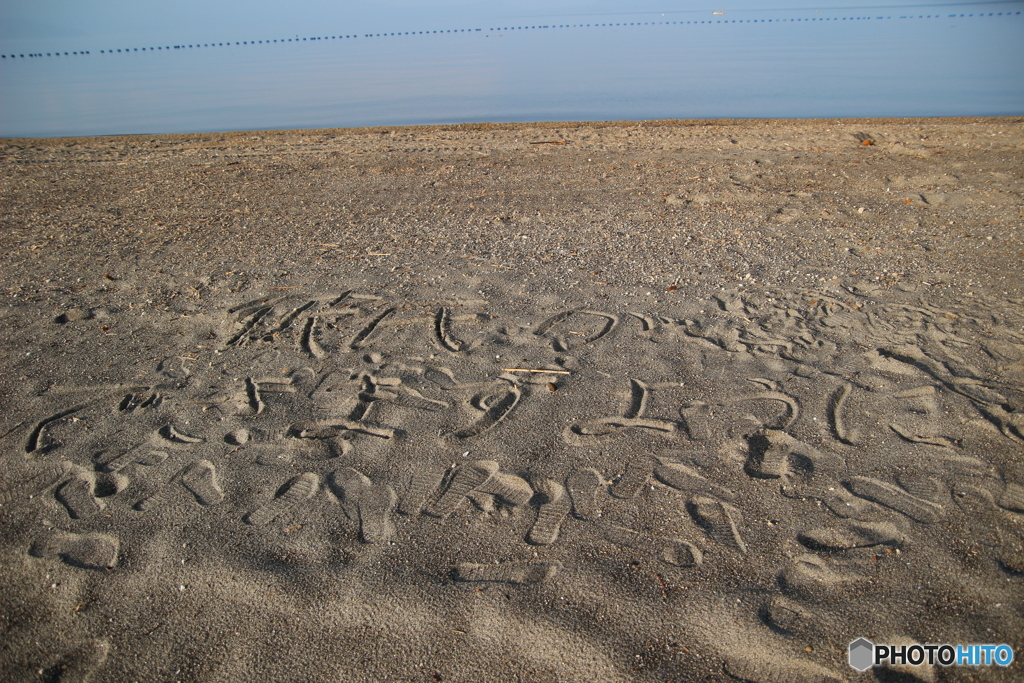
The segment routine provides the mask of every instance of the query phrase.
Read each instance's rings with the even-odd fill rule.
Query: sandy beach
[[[1024,654],[1024,118],[508,124],[0,141],[0,321],[0,678],[11,681],[758,681],[1020,681],[1021,666],[883,666],[861,673],[847,665],[848,643],[1005,643]]]

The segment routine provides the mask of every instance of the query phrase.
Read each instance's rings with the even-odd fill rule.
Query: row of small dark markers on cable
[[[737,24],[752,23],[777,23],[872,20],[872,17],[822,17],[817,18],[763,19],[737,20],[718,20],[617,23],[525,26],[490,28],[489,31],[551,29],[549,28],[583,28],[661,25]],[[213,43],[101,50],[100,54],[126,53],[215,47],[326,40],[348,39],[360,37],[356,35],[318,37]],[[425,35],[450,33],[481,32],[482,28],[470,29],[438,30],[430,31],[365,34],[362,37],[379,37]],[[56,52],[0,55],[0,59],[7,59],[78,55],[91,55],[92,51],[77,51],[73,52]],[[1016,12],[978,13],[978,17],[1021,15],[1021,11]],[[937,15],[901,16],[897,19],[937,19],[943,16]],[[949,14],[945,18],[972,17],[976,15],[972,14]],[[889,20],[894,17],[874,17],[875,20]]]
[[[639,26],[658,25],[687,25],[710,24],[783,23],[837,21],[882,20],[892,20],[893,16],[877,17],[827,17],[772,19],[757,19],[735,20],[724,19],[679,21],[618,23],[582,24],[545,26],[527,26],[490,28],[491,31],[560,28]],[[937,14],[933,14],[916,16],[910,15],[899,16],[898,19],[938,19],[943,17]],[[991,16],[1002,16],[1021,15],[1021,11],[1016,12],[978,13],[978,17]],[[974,17],[975,13],[969,14],[949,14],[944,18]]]

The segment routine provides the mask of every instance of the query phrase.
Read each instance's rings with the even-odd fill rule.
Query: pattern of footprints
[[[790,505],[812,500],[829,519],[798,530],[791,539],[800,550],[778,564],[776,593],[761,606],[762,621],[783,634],[811,633],[820,626],[814,604],[829,603],[866,579],[861,558],[916,551],[917,530],[967,522],[989,544],[1002,572],[1024,574],[1024,552],[1019,550],[1024,507],[1024,479],[969,452],[960,436],[936,431],[931,420],[950,399],[961,402],[1006,443],[1024,444],[1024,420],[1017,388],[994,382],[951,350],[961,344],[934,345],[954,334],[926,324],[937,311],[891,307],[863,317],[841,303],[827,301],[784,309],[725,295],[718,320],[689,320],[638,314],[623,316],[582,308],[551,314],[521,336],[481,315],[459,315],[447,304],[413,316],[377,297],[349,292],[317,298],[267,297],[230,308],[218,353],[256,359],[269,347],[298,360],[283,369],[240,363],[232,378],[189,386],[190,400],[216,419],[178,419],[183,404],[169,385],[107,387],[97,399],[59,408],[27,429],[22,454],[30,464],[0,492],[0,506],[26,505],[36,498],[51,500],[67,513],[61,529],[48,529],[27,550],[36,558],[56,558],[79,570],[110,571],[123,551],[114,531],[101,527],[104,514],[119,505],[143,515],[182,505],[196,511],[216,506],[241,528],[269,534],[311,513],[315,500],[329,498],[342,521],[355,525],[362,548],[391,548],[414,534],[462,523],[468,515],[490,515],[496,527],[519,528],[520,553],[492,562],[450,562],[446,576],[458,582],[529,587],[572,578],[574,568],[559,548],[582,537],[627,549],[675,571],[693,573],[772,552],[752,529],[751,512],[766,496]],[[560,473],[469,456],[486,437],[515,429],[543,399],[554,400],[584,374],[579,358],[595,346],[628,332],[666,349],[681,345],[708,374],[723,355],[750,368],[757,359],[790,363],[791,378],[746,377],[746,384],[698,393],[669,382],[623,377],[606,405],[558,422],[558,446],[577,454]],[[103,415],[151,421],[133,443],[98,441],[83,458],[59,459],[77,424]],[[407,411],[430,421],[438,437],[419,442],[419,459],[394,472],[380,454],[418,437],[400,423]],[[465,382],[467,364],[494,357],[486,341],[530,349],[544,361],[513,369],[492,362],[484,376]],[[924,453],[911,468],[877,460],[866,470],[857,457],[882,437]],[[858,331],[867,351],[845,366],[827,332],[839,325]],[[655,491],[677,515],[652,531],[625,512],[650,503]],[[391,345],[414,338],[410,330],[422,330],[432,355],[397,354]],[[235,479],[241,460],[268,473],[258,491]],[[727,659],[728,674],[768,681],[740,659]],[[923,342],[881,318],[904,315]],[[862,414],[883,398],[890,407],[869,421]],[[645,377],[642,364],[628,372]],[[870,433],[872,420],[885,434]]]
[[[399,503],[390,485],[375,484],[352,468],[332,472],[328,483],[360,526],[362,539],[371,544],[392,538],[391,512],[447,518],[467,497],[486,507],[485,496],[514,507],[535,501],[538,517],[526,540],[545,546],[556,542],[561,524],[571,510],[578,519],[595,522],[600,518],[599,492],[606,490],[613,498],[631,500],[651,478],[688,495],[686,510],[709,539],[745,551],[735,494],[684,464],[637,455],[627,461],[623,471],[609,483],[594,467],[572,471],[563,482],[541,477],[531,480],[499,471],[494,461],[478,460],[445,473],[425,467],[412,473],[407,493]],[[801,404],[770,380],[754,379],[765,391],[738,397],[723,405],[775,402],[784,408],[776,421],[747,436],[746,474],[755,478],[779,480],[787,497],[820,497],[840,518],[856,518],[865,501],[884,506],[918,523],[933,524],[944,519],[940,480],[930,477],[892,482],[865,476],[838,477],[844,463],[839,456],[798,441],[786,431],[800,416]],[[294,330],[298,347],[316,359],[325,357],[327,350],[361,351],[397,309],[376,297],[349,292],[295,303],[284,297],[256,299],[228,310],[238,321],[224,348],[273,342]],[[225,436],[225,442],[254,449],[264,444],[270,461],[303,442],[327,440],[336,454],[349,454],[353,434],[393,439],[396,430],[366,420],[375,403],[383,403],[423,410],[444,410],[450,403],[426,397],[416,389],[365,373],[348,376],[334,371],[320,379],[311,395],[325,419],[293,424],[284,430],[236,429]],[[51,488],[72,519],[87,519],[104,510],[107,498],[129,487],[128,471],[155,467],[167,460],[173,447],[199,444],[205,440],[166,423],[146,441],[127,449],[100,453],[93,471],[64,463],[47,467],[1,494],[9,502],[23,492]],[[681,431],[694,441],[708,440],[714,406],[700,400],[683,402],[677,420],[647,417],[652,390],[640,379],[629,379],[627,400],[619,414],[569,424],[562,436],[570,446],[599,446],[629,430],[640,429],[670,437]],[[1019,414],[1007,409],[1007,398],[978,382],[979,373],[947,353],[937,359],[914,345],[881,347],[879,356],[919,368],[947,389],[968,398],[1009,437],[1018,439]],[[538,324],[532,333],[562,353],[597,342],[620,329],[620,316],[588,309],[574,309],[552,315]],[[205,507],[225,500],[214,462],[201,458],[185,465],[158,489],[134,504],[139,511],[154,510],[181,489]],[[505,379],[475,394],[469,402],[479,413],[477,420],[449,432],[449,440],[468,441],[494,428],[524,400],[524,389],[513,379]],[[727,333],[718,325],[635,314],[645,335],[676,328],[725,349],[794,349],[794,344],[807,343],[806,333],[776,345]],[[263,526],[314,495],[321,484],[320,475],[308,472],[286,482],[271,501],[246,515],[247,523]],[[292,379],[247,377],[238,391],[235,414],[254,417],[264,413],[266,392],[296,392]],[[837,442],[853,446],[859,437],[844,416],[856,384],[844,381],[828,398],[828,423]],[[50,448],[47,431],[88,408],[80,403],[39,420],[25,441],[27,454],[45,454]],[[466,353],[472,344],[454,336],[452,310],[440,306],[432,318],[434,341],[449,354]],[[142,386],[123,396],[117,408],[121,413],[160,407],[165,395]],[[949,448],[956,445],[945,437],[917,433],[913,428],[893,422],[890,429],[906,442]],[[1024,486],[1010,481],[991,503],[1003,509],[1021,512]],[[917,403],[919,413],[935,408],[935,386],[899,392],[895,397]],[[750,304],[734,298],[718,297],[722,311],[754,314]],[[458,386],[450,372],[430,370],[423,375],[448,391]],[[841,541],[821,534],[810,534],[806,541],[828,549]],[[820,310],[853,325],[848,311],[836,305]],[[348,339],[327,341],[328,330],[350,330]],[[572,323],[587,330],[575,334]]]

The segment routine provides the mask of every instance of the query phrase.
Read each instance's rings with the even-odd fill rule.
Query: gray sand
[[[118,681],[618,681],[1019,680],[1021,668],[891,668],[860,675],[846,664],[848,642],[1024,644],[1024,233],[1024,119],[937,119],[506,125],[9,141],[2,144],[2,372],[0,376],[0,673],[5,680]]]

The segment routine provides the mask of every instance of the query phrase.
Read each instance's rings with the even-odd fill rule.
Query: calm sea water
[[[40,137],[501,121],[654,119],[665,118],[775,118],[1013,115],[1024,113],[1024,15],[1014,3],[982,13],[973,8],[941,7],[942,13],[901,18],[897,10],[848,12],[822,21],[807,13],[792,16],[732,13],[706,18],[707,23],[658,23],[669,19],[643,17],[638,25],[595,25],[592,20],[567,17],[548,28],[493,26],[458,33],[379,35],[313,40],[155,50],[143,45],[99,46],[81,55],[0,58],[0,135]]]

